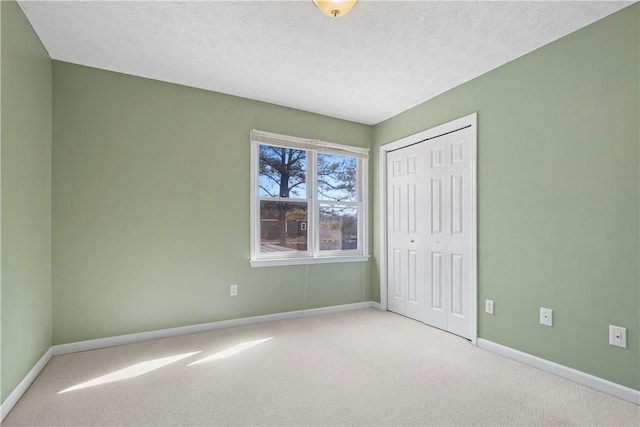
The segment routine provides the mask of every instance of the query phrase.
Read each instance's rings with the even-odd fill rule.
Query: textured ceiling
[[[333,20],[320,13],[311,0],[293,1],[19,1],[20,5],[53,59],[226,93],[369,124],[382,121],[618,10],[633,2],[594,2],[572,1],[531,2],[463,1],[359,1],[347,16]]]

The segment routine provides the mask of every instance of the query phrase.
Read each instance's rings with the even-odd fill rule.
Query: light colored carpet
[[[228,329],[54,357],[4,421],[4,426],[83,425],[377,425],[640,425],[640,407],[480,349],[460,338],[394,314],[368,309]],[[95,379],[113,381],[97,385]]]

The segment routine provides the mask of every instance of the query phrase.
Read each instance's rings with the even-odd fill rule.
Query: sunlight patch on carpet
[[[196,365],[202,363],[228,358],[272,339],[273,337],[266,338],[257,340],[249,341],[235,345],[212,355],[196,361],[189,364],[188,366]]]
[[[150,360],[138,363],[102,376],[86,382],[78,384],[58,392],[60,394],[96,386],[115,382],[137,377],[143,375],[201,352],[199,351]]]

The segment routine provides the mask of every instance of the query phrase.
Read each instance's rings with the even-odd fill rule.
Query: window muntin
[[[366,259],[366,237],[364,233],[366,221],[366,173],[368,157],[366,149],[253,131],[252,172],[252,262],[263,260],[282,260],[293,259],[297,263],[322,259],[352,260],[348,257],[359,257],[358,261]]]

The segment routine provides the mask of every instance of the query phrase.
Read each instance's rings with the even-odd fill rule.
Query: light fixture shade
[[[343,16],[347,14],[353,7],[357,0],[313,0],[314,4],[326,15],[335,18]]]

